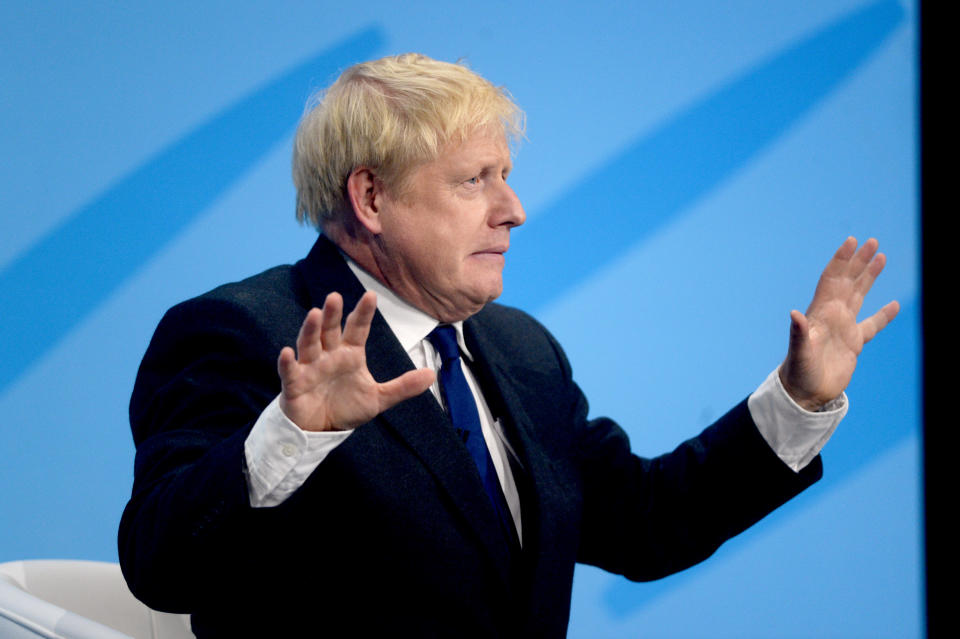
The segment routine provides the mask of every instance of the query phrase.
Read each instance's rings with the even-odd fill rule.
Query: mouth
[[[479,263],[485,263],[491,265],[496,265],[497,268],[503,268],[505,264],[505,260],[504,253],[506,252],[506,248],[499,247],[495,248],[490,248],[475,252],[470,257],[475,260],[479,260]]]
[[[499,245],[481,250],[475,252],[474,255],[493,255],[502,256],[508,251],[509,245]]]

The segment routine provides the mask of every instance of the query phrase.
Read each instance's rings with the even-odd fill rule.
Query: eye
[[[475,176],[465,181],[465,183],[473,185],[479,184],[480,180],[480,176]]]

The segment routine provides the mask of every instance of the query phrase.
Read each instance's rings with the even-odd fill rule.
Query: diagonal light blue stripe
[[[312,86],[328,81],[339,69],[368,58],[384,44],[385,37],[379,27],[370,27],[351,36],[335,46],[303,62],[231,106],[162,151],[69,217],[64,223],[43,238],[0,273],[0,305],[6,337],[0,349],[0,391],[68,333],[77,324],[108,297],[131,273],[150,259],[295,126]]]
[[[880,0],[839,19],[726,84],[678,114],[586,178],[513,234],[502,302],[532,310],[540,308],[610,263],[718,186],[778,138],[857,69],[904,20],[904,11],[895,0]]]

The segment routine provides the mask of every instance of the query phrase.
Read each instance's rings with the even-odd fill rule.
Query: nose
[[[524,209],[518,197],[511,187],[505,182],[501,182],[498,189],[497,198],[491,221],[491,226],[503,226],[510,228],[522,225],[525,222],[526,216]]]

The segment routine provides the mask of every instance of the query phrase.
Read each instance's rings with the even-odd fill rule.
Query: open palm
[[[900,305],[895,301],[890,302],[874,314],[858,323],[857,318],[865,296],[884,267],[886,259],[882,253],[877,253],[878,243],[871,237],[858,251],[856,238],[850,237],[841,245],[824,270],[817,285],[814,296],[805,314],[795,310],[791,311],[791,326],[788,353],[780,371],[780,379],[785,389],[797,403],[809,410],[816,410],[840,395],[848,385],[863,347],[897,315]]]
[[[311,309],[303,322],[297,340],[296,354],[290,346],[283,349],[278,357],[278,370],[282,385],[280,408],[289,419],[302,429],[310,431],[343,430],[354,428],[368,421],[399,402],[424,392],[433,383],[435,375],[429,368],[410,371],[392,380],[380,384],[372,377],[366,364],[365,346],[376,307],[376,295],[369,291],[361,298],[341,329],[343,301],[339,293],[332,293],[326,298],[323,309]]]

